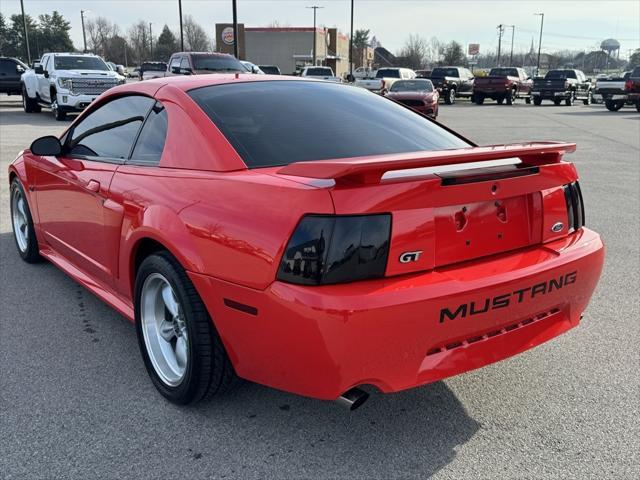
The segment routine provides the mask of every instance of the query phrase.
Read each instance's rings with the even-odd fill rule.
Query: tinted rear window
[[[467,143],[418,114],[384,98],[360,88],[336,84],[301,81],[258,81],[252,82],[216,85],[191,90],[189,94],[218,127],[250,168],[290,164],[299,161],[319,160],[468,147]]]
[[[575,79],[576,77],[576,73],[572,70],[554,70],[550,71],[546,74],[545,79],[564,79],[571,78]]]
[[[458,77],[458,70],[455,68],[434,68],[431,75],[433,77]]]
[[[401,78],[400,75],[400,71],[397,69],[379,69],[376,74],[376,78]]]
[[[230,55],[192,55],[191,58],[195,70],[201,70],[219,72],[235,72],[246,73],[248,70],[234,57]]]
[[[492,70],[491,68],[489,75],[492,76],[508,76],[517,77],[519,76],[518,71],[517,69],[513,68],[493,68]]]
[[[165,63],[143,63],[142,66],[142,70],[145,71],[162,71],[166,70],[167,66]]]
[[[308,68],[306,71],[306,75],[309,76],[332,76],[333,74],[332,70],[329,68]]]

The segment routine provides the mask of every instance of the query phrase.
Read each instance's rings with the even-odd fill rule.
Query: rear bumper
[[[574,94],[570,91],[547,91],[533,90],[531,95],[539,97],[543,99],[564,99],[568,98]]]
[[[486,258],[424,273],[350,284],[315,287],[296,286],[276,281],[264,291],[257,291],[194,273],[189,274],[212,316],[238,374],[244,378],[279,389],[321,399],[334,399],[353,386],[370,383],[384,392],[394,392],[432,382],[495,362],[532,348],[576,326],[596,286],[604,262],[604,247],[599,235],[587,229],[582,229],[566,238],[526,250]],[[233,301],[252,308],[242,311]]]

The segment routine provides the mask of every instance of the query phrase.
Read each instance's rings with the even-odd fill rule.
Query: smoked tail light
[[[324,215],[305,215],[296,228],[284,252],[277,276],[278,280],[290,283],[306,285],[319,285],[349,282],[384,277],[389,250],[391,226],[391,214],[376,214],[374,215],[350,215],[346,216]]]
[[[577,230],[585,225],[585,221],[584,204],[579,182],[577,181],[563,186],[567,209],[568,219],[568,228],[569,232]]]
[[[633,81],[630,79],[629,79],[625,81],[624,91],[631,91],[633,88]]]

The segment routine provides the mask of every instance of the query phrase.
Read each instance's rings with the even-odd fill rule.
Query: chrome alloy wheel
[[[142,331],[147,352],[155,371],[162,381],[169,386],[174,387],[180,384],[186,372],[189,355],[189,339],[183,311],[173,289],[166,278],[158,273],[153,273],[146,278],[142,287],[140,302],[140,314]]]
[[[11,204],[11,210],[13,229],[15,237],[18,247],[23,254],[27,251],[29,238],[29,225],[25,200],[20,189],[19,188],[15,188],[12,195]]]

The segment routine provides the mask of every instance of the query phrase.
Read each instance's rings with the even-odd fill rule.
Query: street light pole
[[[183,26],[182,7],[181,0],[178,0],[179,12],[180,33],[180,38],[181,52],[184,52],[184,43]]]
[[[28,62],[29,65],[31,65],[31,56],[28,35],[26,18],[24,10],[23,0],[20,0],[22,16],[25,42]]]
[[[497,27],[499,31],[499,40],[497,56],[497,66],[500,67],[501,65],[501,44],[504,28],[503,24],[501,24]]]
[[[315,6],[307,7],[305,8],[309,9],[313,9],[313,63],[314,67],[316,65],[317,57],[317,43],[316,20],[316,15],[317,9],[325,8],[323,7],[314,5]]]
[[[514,43],[515,25],[507,25],[508,28],[509,26],[512,30],[511,46],[510,53],[509,67],[512,67],[513,65],[513,59]]]
[[[540,64],[541,50],[541,46],[543,30],[544,18],[544,13],[537,13],[533,15],[540,16],[541,16],[540,34],[539,39],[539,44],[537,60],[537,64],[536,75],[539,75]]]
[[[351,79],[353,76],[353,47],[354,25],[354,0],[351,0],[351,25],[350,30],[349,55],[349,72]]]
[[[233,22],[234,44],[234,56],[239,60],[239,48],[238,33],[237,10],[236,0],[232,0],[233,16]]]
[[[83,52],[86,53],[87,51],[86,35],[85,28],[84,18],[85,10],[81,10],[81,19],[83,36],[83,40],[84,48]]]

